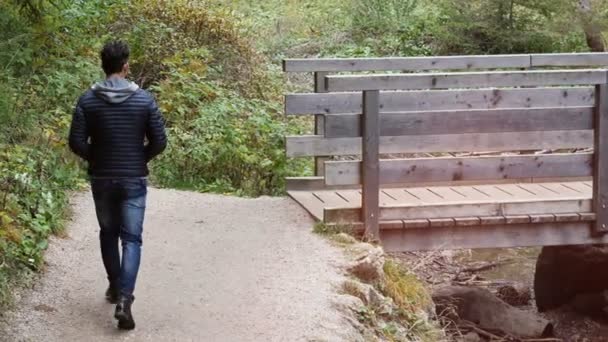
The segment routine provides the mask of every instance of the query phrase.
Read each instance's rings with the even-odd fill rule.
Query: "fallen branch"
[[[485,264],[480,266],[472,267],[465,268],[460,271],[460,273],[473,273],[480,272],[492,269],[501,266],[512,263],[515,261],[508,259],[510,260],[503,260],[495,262]]]

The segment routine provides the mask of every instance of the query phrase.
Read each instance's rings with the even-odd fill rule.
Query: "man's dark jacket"
[[[69,139],[69,145],[71,150],[89,163],[89,174],[93,177],[121,178],[144,177],[148,175],[147,163],[166,148],[167,141],[163,118],[153,97],[133,83],[121,78],[112,78],[96,84],[80,98],[74,111]],[[149,143],[144,144],[145,137]]]

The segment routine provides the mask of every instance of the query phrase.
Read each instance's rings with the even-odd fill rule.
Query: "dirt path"
[[[341,252],[310,232],[312,223],[306,213],[286,198],[245,199],[167,190],[150,190],[144,236],[143,258],[137,287],[134,314],[138,327],[134,332],[122,333],[117,330],[111,317],[113,306],[105,303],[103,295],[107,285],[98,249],[97,227],[92,200],[87,192],[74,198],[74,218],[68,229],[69,239],[54,239],[47,254],[48,268],[35,289],[26,292],[19,301],[15,312],[10,312],[0,327],[0,341],[67,341],[351,341],[356,339],[353,331],[331,304],[336,286],[342,279],[340,267],[344,262]]]

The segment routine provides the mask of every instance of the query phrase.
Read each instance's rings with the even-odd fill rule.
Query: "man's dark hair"
[[[124,65],[128,62],[130,51],[128,44],[122,41],[111,41],[105,44],[100,54],[102,62],[102,67],[107,76],[109,75],[123,71],[122,70]]]

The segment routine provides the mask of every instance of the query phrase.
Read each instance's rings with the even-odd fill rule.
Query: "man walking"
[[[167,144],[164,121],[155,101],[151,95],[126,79],[129,69],[128,61],[130,52],[128,45],[119,41],[106,43],[101,52],[102,67],[106,75],[106,80],[94,85],[80,98],[74,111],[68,144],[72,151],[88,162],[88,168],[100,231],[101,254],[109,282],[106,299],[116,305],[115,315],[120,329],[130,330],[136,327],[131,311],[134,289],[140,263],[142,236],[147,189],[148,162],[163,151]],[[119,252],[119,238],[122,243],[122,261]]]

